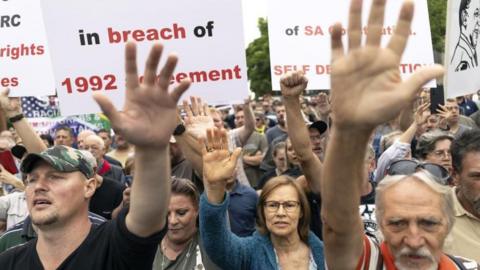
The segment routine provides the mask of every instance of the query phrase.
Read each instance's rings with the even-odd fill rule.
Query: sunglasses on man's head
[[[418,171],[422,169],[427,171],[434,176],[435,176],[435,180],[439,183],[443,185],[447,185],[450,178],[448,171],[442,166],[437,164],[431,163],[423,163],[413,160],[409,160],[403,159],[405,160],[398,160],[391,163],[387,169],[387,175],[408,175],[413,174]]]

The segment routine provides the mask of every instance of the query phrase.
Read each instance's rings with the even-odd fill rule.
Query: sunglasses
[[[398,160],[391,163],[387,169],[387,175],[409,175],[414,173],[421,169],[425,170],[434,176],[435,176],[435,180],[439,183],[443,185],[447,185],[450,178],[448,171],[442,166],[437,164],[431,163],[424,163],[413,160],[409,160],[403,159],[405,160]]]

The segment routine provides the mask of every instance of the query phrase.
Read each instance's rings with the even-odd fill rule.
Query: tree
[[[271,83],[270,62],[268,31],[268,24],[266,18],[259,18],[258,25],[261,35],[260,37],[251,42],[246,50],[247,62],[247,72],[250,83],[250,87],[257,97],[263,96],[264,94],[271,93],[272,89]]]
[[[444,52],[445,44],[446,24],[446,20],[447,0],[428,0],[428,5],[430,24],[431,31],[432,37],[433,49],[440,54]]]

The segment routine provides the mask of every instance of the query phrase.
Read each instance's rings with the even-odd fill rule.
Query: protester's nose
[[[46,178],[44,177],[38,177],[35,181],[34,183],[28,184],[32,186],[33,186],[33,190],[36,192],[42,192],[48,190],[48,182]]]
[[[409,226],[408,233],[405,237],[404,240],[404,244],[413,249],[418,249],[425,245],[425,239],[422,234],[417,225],[413,224]]]
[[[172,225],[177,224],[178,222],[178,220],[175,214],[176,213],[171,212],[173,213],[169,213],[168,216],[168,223]]]
[[[276,212],[276,215],[280,216],[284,216],[286,215],[286,211],[284,207],[282,206],[284,205],[279,205],[279,207]]]

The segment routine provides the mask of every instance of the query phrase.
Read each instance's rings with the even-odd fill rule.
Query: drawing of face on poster
[[[459,12],[458,15],[460,32],[458,41],[451,59],[451,64],[455,66],[455,71],[457,72],[473,68],[478,66],[477,46],[478,42],[480,27],[480,0],[460,0]]]

